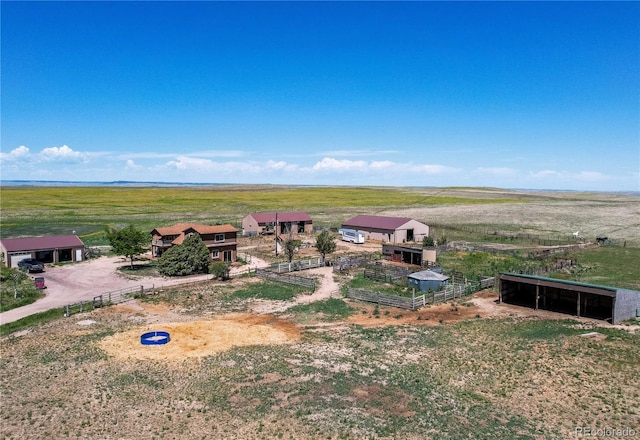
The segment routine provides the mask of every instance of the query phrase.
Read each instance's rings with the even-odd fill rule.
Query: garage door
[[[14,268],[18,267],[18,262],[28,258],[31,258],[31,253],[25,253],[19,253],[11,254],[10,259],[10,267]]]

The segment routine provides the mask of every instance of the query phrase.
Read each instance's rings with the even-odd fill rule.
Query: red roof
[[[44,236],[34,237],[12,238],[8,238],[0,240],[3,246],[7,252],[9,252],[43,250],[62,248],[67,248],[84,247],[84,243],[75,235],[63,235],[59,236]]]
[[[260,224],[272,223],[276,223],[276,214],[279,223],[284,222],[298,222],[302,221],[307,222],[311,222],[312,220],[306,212],[299,211],[297,212],[270,212],[254,213],[250,215]]]
[[[370,215],[358,215],[348,220],[342,224],[342,227],[354,229],[364,228],[371,229],[396,230],[401,226],[412,220],[411,218],[378,216]]]
[[[192,229],[200,235],[209,234],[231,232],[238,232],[238,229],[228,224],[220,225],[207,225],[191,223],[178,223],[171,226],[155,228],[151,233],[157,232],[157,234],[162,236],[177,235],[183,234],[186,230]]]
[[[186,238],[185,233],[190,230],[192,230],[200,235],[233,232],[238,232],[238,229],[229,224],[219,225],[206,225],[191,223],[179,223],[171,226],[155,228],[151,233],[153,235],[159,235],[163,237],[168,236],[178,236],[171,242],[174,244],[182,244]]]

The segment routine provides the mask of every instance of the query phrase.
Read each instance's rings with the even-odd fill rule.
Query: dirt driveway
[[[118,272],[118,268],[128,264],[122,257],[109,257],[103,256],[96,259],[61,266],[47,267],[44,273],[37,276],[44,276],[47,288],[44,292],[46,296],[36,302],[19,308],[0,313],[0,324],[12,322],[32,314],[67,305],[91,300],[101,294],[127,288],[134,288],[140,286],[147,288],[155,287],[157,288],[210,279],[212,275],[198,275],[174,278],[139,276],[126,276]],[[250,267],[263,267],[267,263],[254,257]],[[246,266],[239,269],[246,270]]]

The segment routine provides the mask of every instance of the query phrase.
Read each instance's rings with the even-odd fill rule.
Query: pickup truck
[[[37,260],[32,258],[27,258],[29,259],[24,259],[18,262],[18,266],[20,269],[24,269],[31,273],[32,272],[44,272],[44,264]]]

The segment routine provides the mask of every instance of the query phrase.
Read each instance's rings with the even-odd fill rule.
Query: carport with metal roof
[[[636,316],[640,307],[640,292],[630,290],[566,280],[521,274],[504,273],[500,275],[499,292],[499,301],[511,304],[569,314],[580,317],[585,317],[605,320],[614,324]]]

